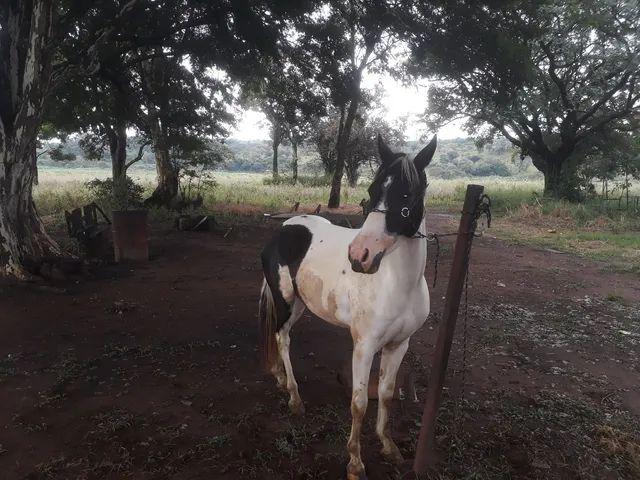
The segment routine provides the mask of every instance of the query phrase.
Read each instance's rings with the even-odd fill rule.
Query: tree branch
[[[577,120],[577,126],[582,125],[591,117],[597,112],[599,108],[612,98],[614,94],[621,90],[631,75],[631,72],[627,71],[617,83],[607,92],[603,96],[600,100],[599,100]]]
[[[547,56],[549,60],[549,74],[551,78],[558,88],[564,107],[568,110],[573,111],[574,107],[571,101],[569,100],[565,82],[564,84],[557,74],[557,67],[555,58],[549,47],[549,44],[542,43],[541,47]]]
[[[99,67],[96,63],[98,58],[97,51],[100,46],[108,43],[112,35],[117,29],[117,23],[123,18],[135,7],[139,0],[129,0],[120,10],[115,16],[108,26],[102,29],[95,40],[86,48],[76,54],[75,59],[85,60],[89,56],[89,63],[88,70],[96,72]],[[79,67],[73,61],[69,60],[52,65],[52,72],[53,70],[52,78],[57,81],[61,81],[66,77],[64,73],[66,69],[73,67]]]
[[[144,152],[143,152],[145,147],[151,144],[151,140],[146,140],[146,141],[142,143],[136,156],[136,157],[129,162],[125,164],[125,170],[126,170],[131,166],[141,160]]]

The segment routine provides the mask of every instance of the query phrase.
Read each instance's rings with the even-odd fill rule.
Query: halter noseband
[[[400,215],[404,218],[408,218],[410,214],[410,210],[409,207],[405,206],[406,207],[402,207],[400,211]],[[376,212],[385,214],[389,212],[391,210],[386,210],[375,208],[374,208],[370,210],[372,211],[370,212]]]

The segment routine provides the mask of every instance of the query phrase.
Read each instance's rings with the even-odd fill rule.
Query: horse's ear
[[[432,160],[434,154],[436,149],[437,143],[437,135],[434,135],[432,139],[427,146],[420,151],[414,159],[414,165],[418,171],[426,168]]]
[[[379,153],[382,164],[390,164],[395,158],[395,156],[391,149],[387,146],[379,132],[377,137]]]

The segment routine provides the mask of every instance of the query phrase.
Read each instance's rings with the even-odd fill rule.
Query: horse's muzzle
[[[372,274],[376,273],[378,270],[385,252],[386,251],[381,251],[376,254],[371,260],[372,261],[363,263],[358,259],[352,258],[350,254],[349,258],[351,265],[353,271],[357,273]]]

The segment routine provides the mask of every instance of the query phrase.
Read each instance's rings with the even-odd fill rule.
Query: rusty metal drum
[[[148,261],[149,257],[149,243],[148,210],[127,210],[125,211],[113,211],[113,217],[112,226],[113,234],[114,254],[116,262],[137,261]]]

